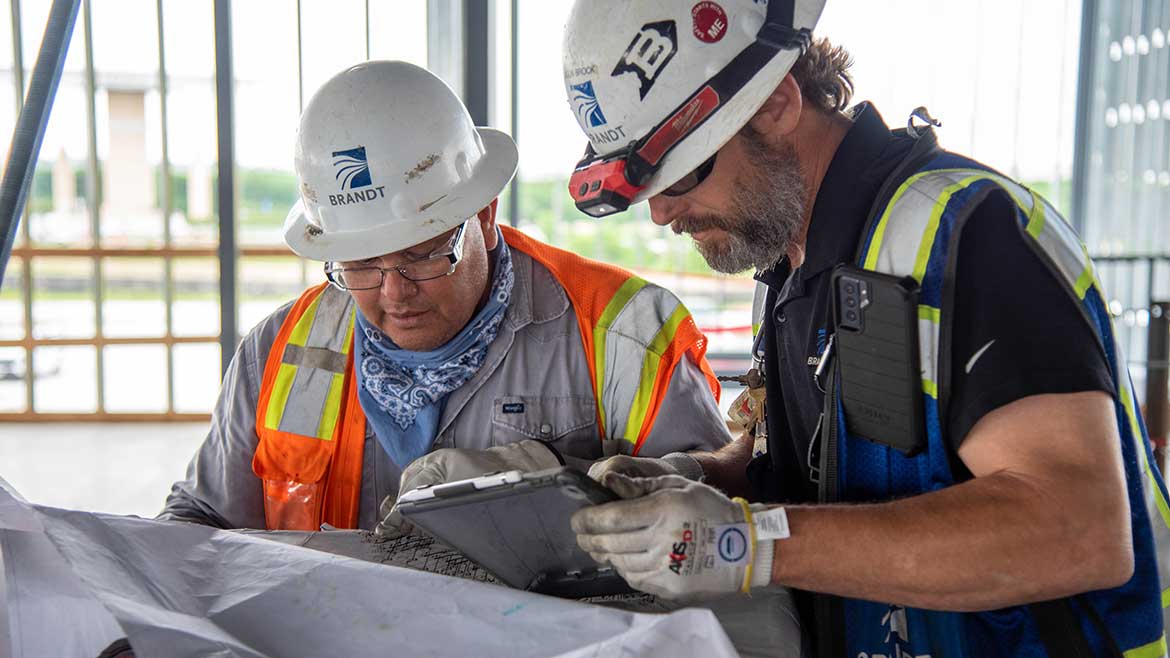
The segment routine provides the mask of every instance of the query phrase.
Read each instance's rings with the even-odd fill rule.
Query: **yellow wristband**
[[[744,522],[748,525],[750,540],[750,553],[744,576],[741,592],[746,594],[750,593],[753,569],[757,547],[757,539],[755,526],[749,503],[744,499],[740,497],[736,497],[731,500],[740,505],[744,513]]]

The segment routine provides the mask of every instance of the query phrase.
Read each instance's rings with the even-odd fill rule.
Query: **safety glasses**
[[[569,191],[578,210],[598,218],[625,211],[638,193],[646,189],[648,182],[661,167],[664,157],[676,146],[697,129],[742,88],[780,52],[786,50],[806,51],[811,39],[811,30],[794,28],[795,0],[770,0],[764,23],[751,43],[641,139],[632,142],[625,148],[606,155],[597,154],[590,143],[570,178]],[[678,181],[674,181],[665,193],[677,196],[693,189],[710,175],[715,163],[713,156]]]
[[[718,152],[717,152],[679,180],[661,192],[667,196],[681,196],[689,192],[698,186],[710,175],[713,170]]]
[[[445,244],[424,258],[391,267],[367,266],[343,266],[330,262],[325,263],[324,271],[327,279],[330,283],[343,290],[368,290],[381,288],[388,272],[396,271],[407,280],[418,282],[440,278],[454,273],[463,255],[465,228],[468,222],[464,221]]]

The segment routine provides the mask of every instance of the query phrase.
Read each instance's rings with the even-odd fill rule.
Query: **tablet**
[[[632,590],[611,568],[597,563],[577,545],[576,536],[569,525],[573,512],[588,506],[618,500],[616,495],[581,472],[567,466],[529,473],[511,471],[421,488],[404,493],[399,499],[399,511],[413,523],[464,554],[510,586],[562,597],[575,598],[623,593]]]

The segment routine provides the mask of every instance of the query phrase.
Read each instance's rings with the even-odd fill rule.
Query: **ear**
[[[487,206],[477,213],[477,217],[480,223],[484,239],[485,248],[490,251],[497,247],[498,239],[498,234],[496,230],[496,217],[498,202],[498,197]]]
[[[790,135],[797,128],[803,107],[803,99],[799,85],[791,74],[787,74],[748,123],[753,129],[771,141]]]

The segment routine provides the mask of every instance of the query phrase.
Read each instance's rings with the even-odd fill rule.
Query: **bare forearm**
[[[985,610],[1054,598],[1124,583],[1132,569],[1127,510],[1103,510],[1109,517],[1125,519],[1117,528],[1082,527],[1078,519],[1101,518],[1094,510],[1069,509],[1040,486],[1001,472],[950,488],[886,504],[787,508],[793,536],[776,542],[772,582],[805,589],[923,608],[962,611]]]
[[[706,483],[722,490],[730,496],[740,496],[750,499],[752,492],[746,473],[747,466],[751,459],[754,439],[746,432],[731,442],[714,452],[694,452],[689,454],[697,460],[703,468]]]

